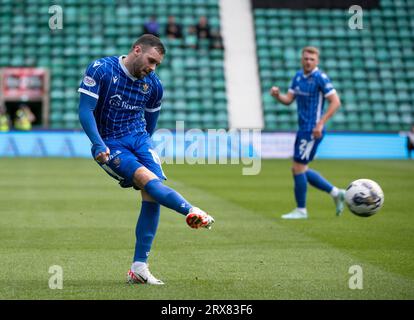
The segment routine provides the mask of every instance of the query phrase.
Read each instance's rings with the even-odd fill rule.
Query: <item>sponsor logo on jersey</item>
[[[132,105],[122,100],[122,99],[121,95],[117,94],[112,96],[111,96],[109,101],[109,105],[122,109],[133,110],[139,110],[143,108],[139,105]]]
[[[295,95],[309,96],[310,94],[311,93],[301,91],[299,86],[296,86],[294,89]]]
[[[118,78],[119,77],[115,76],[113,78],[113,83],[115,84],[117,82]]]
[[[96,83],[94,79],[88,76],[85,76],[83,80],[83,83],[87,86],[92,87],[96,85]]]

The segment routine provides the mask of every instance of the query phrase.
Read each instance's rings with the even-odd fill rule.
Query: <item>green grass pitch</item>
[[[163,165],[169,179],[167,183],[196,205],[208,211],[215,217],[216,222],[212,230],[193,230],[186,225],[184,217],[168,209],[162,208],[160,226],[154,243],[149,262],[154,275],[165,281],[166,285],[161,287],[126,285],[124,276],[130,265],[135,241],[135,225],[139,211],[140,197],[136,191],[122,189],[90,159],[10,159],[2,158],[0,164],[0,299],[226,299],[230,300],[261,299],[414,299],[414,163],[410,161],[363,161],[317,160],[311,166],[341,188],[357,178],[369,178],[378,182],[385,192],[385,205],[379,213],[369,218],[356,217],[346,209],[342,217],[335,217],[333,201],[328,195],[309,187],[308,196],[309,219],[305,221],[281,221],[280,216],[294,207],[289,160],[263,160],[260,175],[243,177],[240,165]],[[63,289],[49,289],[49,267],[57,264],[63,268]],[[349,282],[352,275],[348,270],[356,264],[362,268],[362,289],[349,289]]]

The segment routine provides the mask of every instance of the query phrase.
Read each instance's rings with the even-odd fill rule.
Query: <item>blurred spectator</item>
[[[411,129],[412,130],[408,132],[407,139],[407,144],[408,158],[412,159],[412,152],[414,149],[414,124],[412,124]]]
[[[6,132],[10,130],[10,118],[4,106],[0,105],[0,132]]]
[[[208,23],[207,17],[203,16],[201,16],[197,25],[196,26],[196,32],[198,40],[197,47],[197,48],[204,47],[208,47],[210,46],[211,34],[210,27]]]
[[[147,34],[152,34],[158,37],[159,37],[159,34],[160,26],[156,19],[157,19],[155,15],[152,15],[148,21],[144,23],[144,33]]]
[[[15,129],[27,131],[32,129],[32,123],[36,120],[35,116],[32,112],[28,105],[24,104],[21,104],[17,110],[16,112],[16,116],[14,121],[14,125]]]
[[[173,16],[169,16],[165,31],[165,35],[166,34],[168,38],[182,38],[182,26],[179,24],[175,22],[175,17]]]
[[[195,26],[189,26],[188,29],[188,31],[185,38],[185,46],[191,48],[196,49],[197,47],[197,35]]]
[[[211,33],[211,48],[214,49],[223,49],[223,40],[219,30],[213,30]]]

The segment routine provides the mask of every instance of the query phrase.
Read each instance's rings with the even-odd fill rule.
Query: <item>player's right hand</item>
[[[106,148],[106,150],[107,151],[98,153],[96,157],[95,156],[95,160],[102,164],[108,162],[110,153],[110,149],[108,148]]]
[[[279,87],[277,87],[273,86],[270,90],[270,94],[274,97],[275,97],[275,98],[279,96],[280,92]]]

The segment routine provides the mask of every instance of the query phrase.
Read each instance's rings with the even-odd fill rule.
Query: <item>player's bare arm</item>
[[[273,86],[270,90],[270,95],[276,99],[280,102],[286,105],[289,105],[294,101],[295,97],[293,93],[289,91],[285,94],[281,94],[280,91],[281,90],[277,87]]]
[[[340,106],[340,99],[337,93],[336,92],[326,97],[329,102],[329,105],[327,111],[321,118],[319,122],[318,122],[313,130],[313,134],[314,138],[319,139],[322,135],[322,131],[324,127],[327,122],[333,115],[338,109]]]

